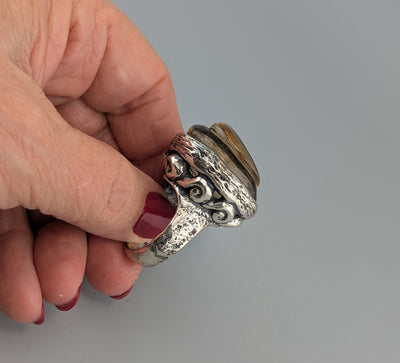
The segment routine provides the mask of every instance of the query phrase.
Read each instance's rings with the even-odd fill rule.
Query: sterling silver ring
[[[197,125],[190,128],[187,134],[177,134],[172,141],[164,159],[165,178],[166,183],[164,189],[167,198],[177,211],[165,230],[153,240],[141,246],[126,243],[128,256],[146,266],[154,266],[164,261],[179,251],[186,245],[202,230],[208,226],[239,226],[243,220],[253,217],[257,211],[256,194],[260,180],[258,171],[249,153],[243,143],[233,129],[227,124],[217,123],[209,128]]]

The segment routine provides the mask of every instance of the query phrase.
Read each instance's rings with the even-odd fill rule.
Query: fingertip
[[[87,242],[86,233],[80,229],[64,222],[60,221],[55,221],[43,227],[39,232],[35,242],[34,256],[36,268],[41,285],[43,297],[46,301],[57,306],[64,307],[72,302],[76,297],[84,275],[87,252]]]
[[[81,291],[81,286],[80,286],[75,296],[68,302],[64,304],[60,305],[55,305],[56,308],[61,311],[68,311],[74,308],[78,302],[80,297]]]
[[[111,296],[109,297],[115,300],[121,300],[128,296],[132,290],[134,286],[133,284],[128,290],[118,295]]]
[[[115,297],[125,293],[132,288],[140,273],[142,266],[134,261],[132,261],[125,255],[123,243],[92,235],[89,236],[88,253],[86,272],[87,279],[93,288],[106,295]]]
[[[0,235],[0,310],[16,322],[27,323],[36,321],[41,316],[42,302],[42,296],[39,282],[33,262],[32,249],[33,238],[27,224],[27,220],[24,218],[17,223],[15,222],[21,209],[13,209],[15,210],[0,211],[0,216],[2,220],[2,227],[9,230]],[[11,221],[16,224],[12,225]]]
[[[45,319],[45,310],[44,305],[42,302],[41,314],[39,318],[33,322],[36,325],[42,325],[44,323]]]

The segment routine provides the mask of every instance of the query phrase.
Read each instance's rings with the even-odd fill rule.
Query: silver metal
[[[208,226],[239,226],[244,219],[251,218],[256,213],[257,207],[256,201],[244,184],[224,163],[216,153],[202,143],[187,134],[177,134],[173,140],[165,157],[164,164],[166,185],[164,189],[168,200],[176,209],[176,213],[167,228],[155,239],[139,248],[127,250],[129,256],[137,260],[144,266],[154,266],[164,261],[179,251],[187,244],[201,231]]]

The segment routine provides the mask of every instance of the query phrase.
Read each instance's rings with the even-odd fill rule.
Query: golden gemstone
[[[193,126],[188,130],[187,134],[199,141],[212,150],[239,179],[245,184],[253,198],[256,199],[256,189],[260,182],[259,174],[256,166],[246,147],[233,129],[229,125],[221,123],[216,123],[209,128],[205,126],[197,125]]]

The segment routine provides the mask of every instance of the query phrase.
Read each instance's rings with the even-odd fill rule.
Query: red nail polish
[[[45,319],[45,311],[43,303],[42,302],[42,307],[41,314],[40,318],[33,323],[36,325],[42,325],[44,323]]]
[[[125,292],[119,295],[114,296],[110,296],[111,298],[116,300],[120,300],[124,298],[129,295],[130,291],[131,292],[133,288],[133,286],[130,288]]]
[[[81,285],[78,289],[76,296],[69,302],[63,305],[57,305],[55,306],[58,310],[63,311],[68,311],[72,309],[77,303],[79,299],[81,292]]]
[[[163,197],[156,193],[151,192],[147,195],[144,207],[133,229],[134,233],[141,237],[152,239],[158,236],[168,225],[175,214],[175,210],[171,204]]]

